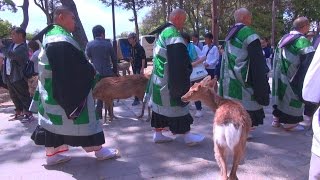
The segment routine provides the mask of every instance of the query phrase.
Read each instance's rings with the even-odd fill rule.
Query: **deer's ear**
[[[209,86],[211,88],[215,87],[217,83],[217,79],[215,78],[213,79],[208,81],[207,86]]]
[[[200,83],[201,84],[204,86],[207,86],[209,83],[211,79],[211,76],[209,75],[203,79]]]
[[[211,81],[213,84],[213,86],[217,85],[217,78],[212,79]]]
[[[201,85],[203,84],[199,83],[194,84],[196,85],[194,89],[194,91],[199,91],[199,88],[203,86]]]

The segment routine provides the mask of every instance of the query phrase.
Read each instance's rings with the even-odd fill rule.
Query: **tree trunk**
[[[29,19],[28,11],[29,5],[29,0],[24,0],[22,7],[23,13],[23,21],[21,25],[19,26],[23,29],[26,30],[28,25]]]
[[[138,41],[139,39],[139,31],[138,22],[137,17],[138,19],[137,14],[135,2],[135,0],[132,0],[132,3],[133,7],[132,5],[133,9],[134,18],[135,26],[135,30],[137,38]]]
[[[85,49],[86,45],[88,41],[87,37],[86,35],[82,24],[77,11],[76,5],[73,0],[61,0],[62,5],[63,5],[67,7],[74,13],[76,20],[76,27],[75,32],[72,33],[74,37],[78,42],[81,48],[84,49]]]
[[[166,8],[167,10],[166,5],[166,0],[161,0],[162,16],[163,15],[165,21],[167,18],[167,14],[166,11],[167,13]]]
[[[49,1],[48,3],[49,0],[40,0],[40,4],[37,0],[34,0],[35,5],[39,7],[43,12],[46,16],[47,21],[47,25],[51,24],[52,22],[53,24],[53,13],[50,13]],[[53,1],[54,0],[50,1],[51,4],[52,2],[51,6],[53,6]]]
[[[213,39],[213,43],[216,45],[218,45],[218,18],[218,3],[217,1],[219,0],[212,0],[212,29]]]
[[[171,8],[172,4],[171,0],[167,0],[167,19],[169,22],[170,16],[170,15],[172,8],[172,6]]]
[[[179,0],[179,8],[182,9],[183,9],[183,0]]]

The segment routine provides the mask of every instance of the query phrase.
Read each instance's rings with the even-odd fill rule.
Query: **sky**
[[[113,36],[112,27],[112,12],[111,7],[107,7],[98,0],[73,0],[76,4],[78,13],[81,21],[84,27],[88,40],[92,40],[92,27],[99,24],[105,28],[106,32],[106,38],[111,38],[111,40]],[[35,5],[33,0],[29,0],[29,23],[27,29],[27,33],[32,33],[37,30],[41,30],[46,27],[46,19],[45,15],[38,6]],[[129,21],[133,16],[132,10],[127,11],[117,7],[115,9],[116,35],[119,35],[123,32],[128,32],[134,31],[134,22]],[[18,10],[15,14],[10,11],[0,11],[0,19],[7,20],[13,25],[18,26],[22,23],[23,18],[22,9],[18,7]],[[138,12],[138,22],[142,22],[142,19],[149,10],[151,8],[144,8]],[[18,6],[23,4],[23,0],[13,0]]]

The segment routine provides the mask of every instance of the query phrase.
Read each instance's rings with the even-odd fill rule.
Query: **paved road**
[[[208,108],[204,107],[204,117],[195,120],[191,131],[204,134],[206,138],[202,144],[192,147],[187,147],[183,142],[182,137],[175,137],[166,131],[166,135],[177,138],[173,142],[165,144],[156,144],[152,142],[152,130],[150,123],[136,119],[135,115],[139,113],[141,106],[131,107],[132,98],[115,103],[115,113],[119,118],[104,126],[106,142],[105,146],[120,148],[121,158],[104,161],[97,161],[92,154],[87,154],[80,148],[71,148],[67,154],[73,157],[71,161],[65,164],[51,167],[42,166],[45,162],[44,148],[34,145],[30,138],[31,133],[35,128],[37,122],[24,124],[19,121],[8,121],[13,111],[12,103],[0,104],[0,180],[20,179],[53,179],[66,180],[71,179],[90,180],[117,179],[121,180],[126,179],[130,180],[141,179],[216,179],[219,169],[213,155],[212,130],[212,120],[213,114]],[[272,119],[271,108],[267,106],[265,110],[267,114],[265,124],[253,132],[254,138],[247,145],[247,152],[244,164],[239,166],[238,175],[239,179],[252,180],[265,179],[276,180],[280,179],[297,180],[305,180],[308,176],[311,142],[311,137],[306,136],[303,132],[288,133],[280,129],[272,128],[270,124]],[[191,113],[195,114],[195,108],[192,104]]]

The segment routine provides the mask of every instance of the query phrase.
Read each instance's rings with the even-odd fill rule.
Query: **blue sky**
[[[88,39],[91,40],[93,39],[91,31],[92,27],[98,24],[102,25],[106,30],[106,38],[113,38],[112,27],[112,14],[111,7],[107,7],[98,0],[74,0],[76,4],[79,16],[86,32]],[[46,27],[46,19],[44,13],[35,5],[33,0],[30,0],[29,11],[29,23],[27,28],[27,32],[32,33],[36,30],[40,30]],[[133,17],[133,14],[131,10],[130,11],[124,10],[120,8],[115,8],[116,28],[116,34],[119,35],[123,32],[134,31],[134,22],[130,22],[129,19]],[[8,20],[12,24],[18,26],[20,25],[23,19],[22,10],[23,9],[19,8],[17,13],[13,13],[9,11],[0,11],[0,18],[4,20]],[[142,18],[147,13],[150,8],[144,8],[138,12],[138,21],[141,22]],[[23,0],[12,0],[18,5],[22,5]]]

